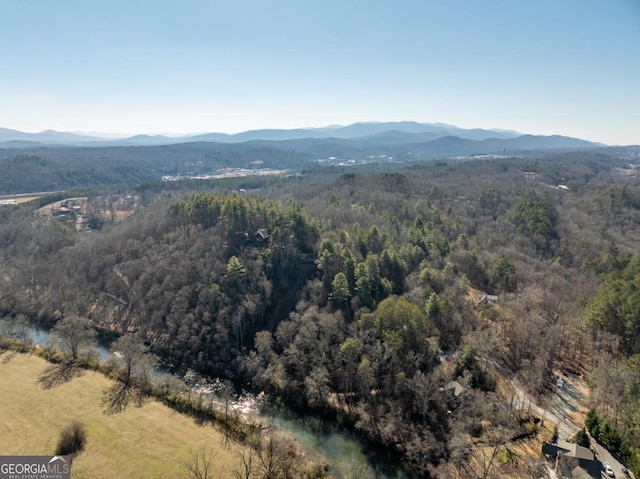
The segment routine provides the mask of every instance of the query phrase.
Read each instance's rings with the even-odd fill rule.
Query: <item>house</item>
[[[261,228],[256,231],[255,238],[258,241],[262,243],[268,243],[270,239],[270,234],[269,230],[264,228]]]
[[[255,231],[249,238],[249,243],[254,245],[263,246],[269,244],[270,240],[270,231],[265,228],[260,228]]]
[[[444,389],[447,396],[447,400],[455,403],[459,402],[462,396],[466,391],[466,388],[456,381],[452,380],[446,385]]]
[[[597,478],[601,477],[599,464],[591,450],[573,443],[570,443],[559,439],[555,444],[543,442],[542,449],[542,454],[554,463],[556,472],[562,476],[573,479],[592,478]]]
[[[476,308],[482,307],[485,306],[490,306],[497,302],[498,302],[498,297],[497,295],[489,294],[484,294],[477,300],[476,300],[475,304]]]

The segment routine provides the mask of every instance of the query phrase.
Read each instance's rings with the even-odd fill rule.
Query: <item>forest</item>
[[[361,125],[346,138],[327,137],[287,139],[287,130],[273,130],[273,140],[266,140],[259,132],[249,133],[247,140],[234,143],[224,143],[203,140],[184,143],[176,138],[174,144],[129,146],[97,145],[89,146],[31,144],[9,147],[10,143],[0,143],[0,167],[3,173],[0,183],[0,195],[33,192],[47,192],[78,188],[93,188],[111,184],[113,189],[120,185],[159,180],[164,176],[190,176],[213,173],[222,168],[243,168],[252,170],[258,168],[298,171],[332,160],[371,164],[373,158],[379,163],[431,161],[437,158],[460,155],[465,156],[500,153],[523,157],[533,157],[553,151],[595,148],[598,144],[560,136],[540,136],[524,135],[516,138],[500,139],[501,133],[473,129],[474,136],[481,135],[482,141],[450,135],[432,140],[432,135],[445,135],[446,132],[428,133],[426,138],[395,130],[387,131],[383,128],[401,128],[397,125],[371,124]],[[602,151],[618,155],[634,150],[609,148]],[[367,135],[366,131],[374,126],[377,135]]]
[[[420,477],[518,477],[528,465],[505,460],[498,472],[479,467],[478,446],[503,448],[527,427],[498,386],[506,370],[541,404],[553,388],[557,371],[567,371],[587,379],[591,389],[592,424],[617,430],[617,448],[630,469],[640,474],[640,227],[640,185],[633,160],[616,150],[601,149],[531,157],[493,158],[307,169],[286,177],[118,185],[117,193],[141,198],[133,214],[123,219],[106,213],[92,230],[79,232],[67,223],[35,214],[48,199],[0,209],[0,312],[12,321],[26,320],[50,327],[72,315],[88,319],[96,330],[115,337],[135,332],[164,364],[177,373],[190,369],[232,381],[236,387],[264,393],[293,410],[322,418],[351,430],[371,444],[390,449]],[[87,194],[97,197],[115,193],[111,187],[94,187]],[[447,392],[453,380],[466,391],[460,398]],[[37,157],[16,158],[15,163],[38,164]]]

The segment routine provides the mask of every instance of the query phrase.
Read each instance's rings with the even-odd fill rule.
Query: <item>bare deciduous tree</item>
[[[257,467],[258,451],[250,444],[244,444],[241,448],[236,450],[235,453],[239,458],[241,463],[240,470],[233,470],[233,476],[236,479],[252,479],[255,475],[257,471]]]
[[[375,478],[375,473],[365,464],[353,460],[343,464],[339,466],[340,474],[346,479],[371,479]]]
[[[108,412],[121,412],[128,404],[130,399],[137,399],[138,405],[142,403],[149,385],[150,373],[157,363],[157,358],[149,350],[140,337],[128,333],[115,341],[111,348],[116,358],[116,366],[120,367],[119,381],[104,391],[103,401]]]
[[[286,478],[291,477],[291,473],[297,458],[296,452],[287,440],[274,434],[271,434],[260,443],[258,456],[259,462],[259,469],[263,479],[269,479]]]
[[[55,346],[59,348],[69,356],[69,364],[74,364],[78,359],[81,352],[86,351],[95,350],[94,344],[96,333],[90,320],[76,315],[67,315],[52,328],[50,341]]]
[[[90,320],[76,315],[69,315],[58,322],[52,329],[50,338],[48,342],[53,346],[61,350],[66,357],[64,361],[58,364],[51,365],[44,370],[39,377],[39,381],[42,386],[46,388],[51,388],[55,386],[69,381],[74,377],[80,374],[78,367],[78,361],[80,354],[84,352],[88,353],[95,352],[95,331]]]
[[[186,471],[186,475],[187,479],[214,479],[213,470],[213,449],[203,447],[193,452],[190,459],[183,464]]]

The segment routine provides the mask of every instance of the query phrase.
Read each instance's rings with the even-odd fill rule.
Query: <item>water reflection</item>
[[[44,329],[37,326],[31,326],[26,329],[26,334],[27,338],[33,341],[37,345],[41,346],[45,346],[51,335],[50,330]],[[98,353],[98,358],[102,361],[106,360],[111,354],[106,343],[97,340],[94,346]]]
[[[275,409],[269,408],[265,410],[265,414],[259,416],[259,420],[270,423],[279,429],[294,436],[297,441],[306,449],[325,458],[330,465],[330,472],[340,477],[358,477],[382,479],[408,479],[412,477],[397,457],[391,457],[388,451],[368,447],[364,442],[353,433],[343,430],[321,419],[312,417],[295,415],[283,407],[279,407]]]

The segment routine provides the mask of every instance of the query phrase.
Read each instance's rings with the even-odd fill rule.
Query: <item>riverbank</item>
[[[199,386],[186,389],[177,388],[167,381],[153,385],[147,385],[144,390],[149,399],[143,403],[145,407],[151,403],[160,405],[187,419],[191,418],[195,425],[215,431],[218,437],[222,436],[221,442],[236,445],[229,446],[242,461],[253,449],[257,457],[255,467],[260,470],[261,452],[265,445],[269,447],[274,438],[278,441],[277,451],[285,451],[288,457],[296,457],[295,466],[298,472],[309,478],[336,478],[353,477],[354,472],[359,477],[371,477],[375,468],[370,467],[362,450],[362,444],[344,432],[334,430],[329,433],[318,434],[309,423],[260,415],[260,400],[251,395],[245,395],[226,404],[212,395],[213,391],[201,382]],[[80,379],[87,377],[102,377],[104,384],[84,384],[75,377],[45,389],[41,380],[45,368],[64,364],[64,358],[59,352],[31,343],[12,338],[0,337],[0,360],[9,365],[16,357],[32,358],[43,363],[24,376],[30,382],[30,386],[42,391],[70,391],[74,396],[82,398],[86,392],[104,416],[119,416],[123,413],[105,415],[103,392],[116,383],[118,375],[108,364],[97,359],[81,358],[73,366],[79,370]],[[32,406],[10,399],[22,413],[15,416],[30,417]],[[17,442],[19,451],[14,454],[31,454],[32,450],[27,447],[28,443]],[[378,475],[374,477],[389,479],[405,479],[403,475]],[[70,404],[65,398],[56,397],[54,403],[59,405]],[[52,453],[53,446],[50,438],[46,454]],[[125,476],[116,474],[110,477],[147,477],[134,475]],[[123,410],[140,409],[135,404]],[[44,409],[48,409],[46,400],[42,402]],[[80,384],[80,391],[75,390],[75,384]],[[138,429],[127,427],[133,433]],[[5,431],[10,438],[12,431]],[[315,434],[315,442],[309,439]],[[153,427],[144,427],[146,432]],[[163,422],[171,422],[163,417]],[[150,477],[166,477],[159,475]]]
[[[402,462],[400,457],[388,450],[368,443],[353,432],[339,427],[321,418],[294,413],[283,406],[272,407],[264,394],[245,393],[228,395],[225,391],[225,382],[217,378],[210,378],[189,370],[179,378],[161,369],[151,375],[152,386],[149,391],[155,398],[175,410],[193,417],[197,420],[215,423],[219,428],[232,430],[235,438],[243,441],[257,430],[274,432],[290,441],[313,462],[326,466],[327,473],[333,477],[375,477],[381,479],[408,479],[413,477],[409,469]],[[97,354],[81,360],[82,367],[101,371],[108,376],[113,373],[107,365],[111,352],[106,341],[96,341]],[[26,329],[22,334],[36,346],[36,353],[51,361],[58,361],[47,347],[50,334],[47,329],[32,326]]]
[[[215,427],[199,424],[191,418],[179,414],[157,400],[149,400],[137,407],[130,407],[118,414],[105,414],[102,402],[102,391],[114,385],[114,381],[97,371],[84,370],[70,381],[49,389],[43,388],[38,379],[51,364],[36,354],[11,350],[0,351],[0,373],[2,380],[0,396],[0,449],[6,455],[53,455],[62,429],[76,419],[85,425],[87,430],[86,448],[73,460],[73,477],[77,479],[108,479],[112,478],[171,479],[185,476],[184,462],[189,461],[191,455],[203,447],[214,448],[216,467],[222,477],[231,477],[233,471],[240,468],[239,459],[232,448],[224,448],[224,435]]]
[[[209,422],[217,425],[222,428],[236,440],[243,441],[252,434],[260,429],[259,425],[248,421],[233,414],[226,414],[211,405],[203,401],[201,396],[191,394],[190,390],[185,394],[181,385],[175,386],[167,382],[163,384],[134,384],[135,387],[142,388],[145,396],[152,398],[181,413],[192,417],[203,423]],[[12,338],[6,338],[0,337],[0,351],[8,351],[18,353],[28,353],[37,356],[54,365],[63,364],[66,358],[58,351]],[[119,373],[111,364],[92,357],[80,357],[73,366],[76,370],[93,371],[100,373],[108,379],[117,381]]]

